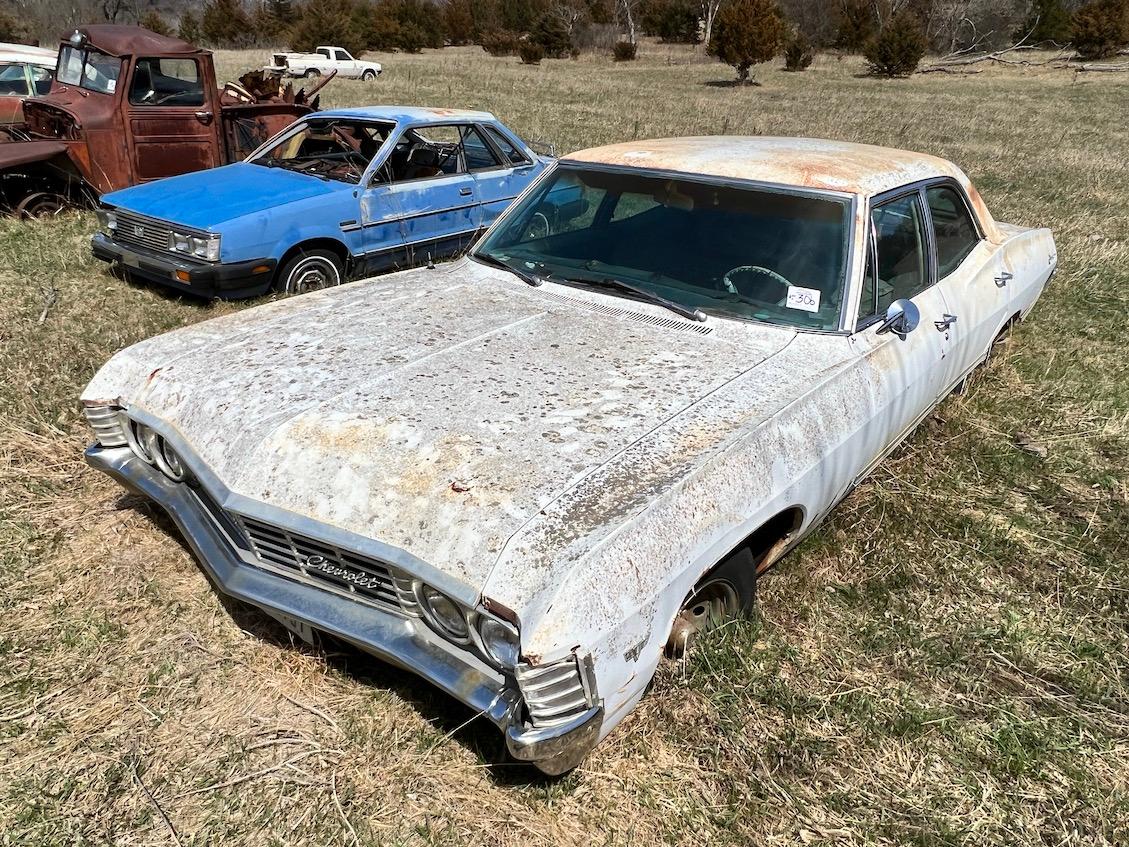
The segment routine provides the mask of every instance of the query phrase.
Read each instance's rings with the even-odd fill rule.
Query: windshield
[[[626,282],[688,308],[712,314],[823,331],[838,330],[843,295],[849,228],[848,200],[624,171],[608,171],[562,163],[502,219],[481,244],[475,254],[551,280],[602,283],[610,279]]]
[[[90,49],[84,49],[64,45],[59,54],[57,78],[60,83],[79,86],[84,89],[106,94],[113,94],[122,68],[121,60]]]
[[[297,132],[284,138],[251,160],[255,164],[271,167],[282,167],[322,178],[358,183],[369,163],[377,154],[393,129],[393,124],[366,122],[347,119],[308,120]]]
[[[6,63],[0,63],[0,96],[28,96],[30,92],[26,76],[24,64]]]

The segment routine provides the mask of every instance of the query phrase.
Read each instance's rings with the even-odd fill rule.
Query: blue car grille
[[[140,247],[160,251],[168,251],[170,229],[169,225],[159,221],[131,213],[116,210],[117,225],[114,231],[113,240],[124,245]]]

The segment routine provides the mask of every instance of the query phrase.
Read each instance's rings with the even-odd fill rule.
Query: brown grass
[[[239,307],[191,302],[114,280],[88,257],[89,214],[36,225],[0,224],[0,844],[589,844],[593,843],[918,844],[1124,844],[1129,836],[1129,488],[1129,398],[1124,349],[1129,309],[1129,131],[1121,118],[1129,77],[1001,68],[970,77],[920,76],[897,82],[863,79],[861,60],[822,56],[801,75],[760,68],[758,89],[713,88],[730,70],[680,48],[645,45],[637,62],[613,64],[608,56],[527,66],[471,48],[383,58],[387,71],[377,84],[331,83],[328,105],[379,101],[490,108],[520,132],[572,149],[631,137],[728,132],[814,135],[916,148],[951,158],[968,169],[999,219],[1055,229],[1062,269],[1031,318],[965,395],[952,398],[813,538],[762,582],[759,621],[725,629],[686,661],[662,667],[652,693],[577,773],[554,783],[506,761],[498,734],[429,686],[356,653],[306,650],[265,617],[219,600],[165,519],[80,464],[87,436],[73,402],[85,381],[115,349],[148,335]],[[221,77],[262,59],[254,54],[222,54]],[[1048,451],[1043,459],[1016,446],[1019,433]]]

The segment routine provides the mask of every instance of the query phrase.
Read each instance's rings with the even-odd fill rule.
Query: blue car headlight
[[[174,230],[169,233],[168,250],[181,253],[211,262],[219,261],[221,236],[217,234],[197,235],[178,232]]]

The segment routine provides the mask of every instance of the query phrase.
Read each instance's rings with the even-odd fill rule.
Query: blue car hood
[[[293,202],[341,191],[352,191],[356,186],[338,181],[329,181],[280,168],[274,168],[244,163],[186,174],[136,186],[107,194],[103,198],[104,203],[140,214],[198,229],[210,229],[223,222]]]

